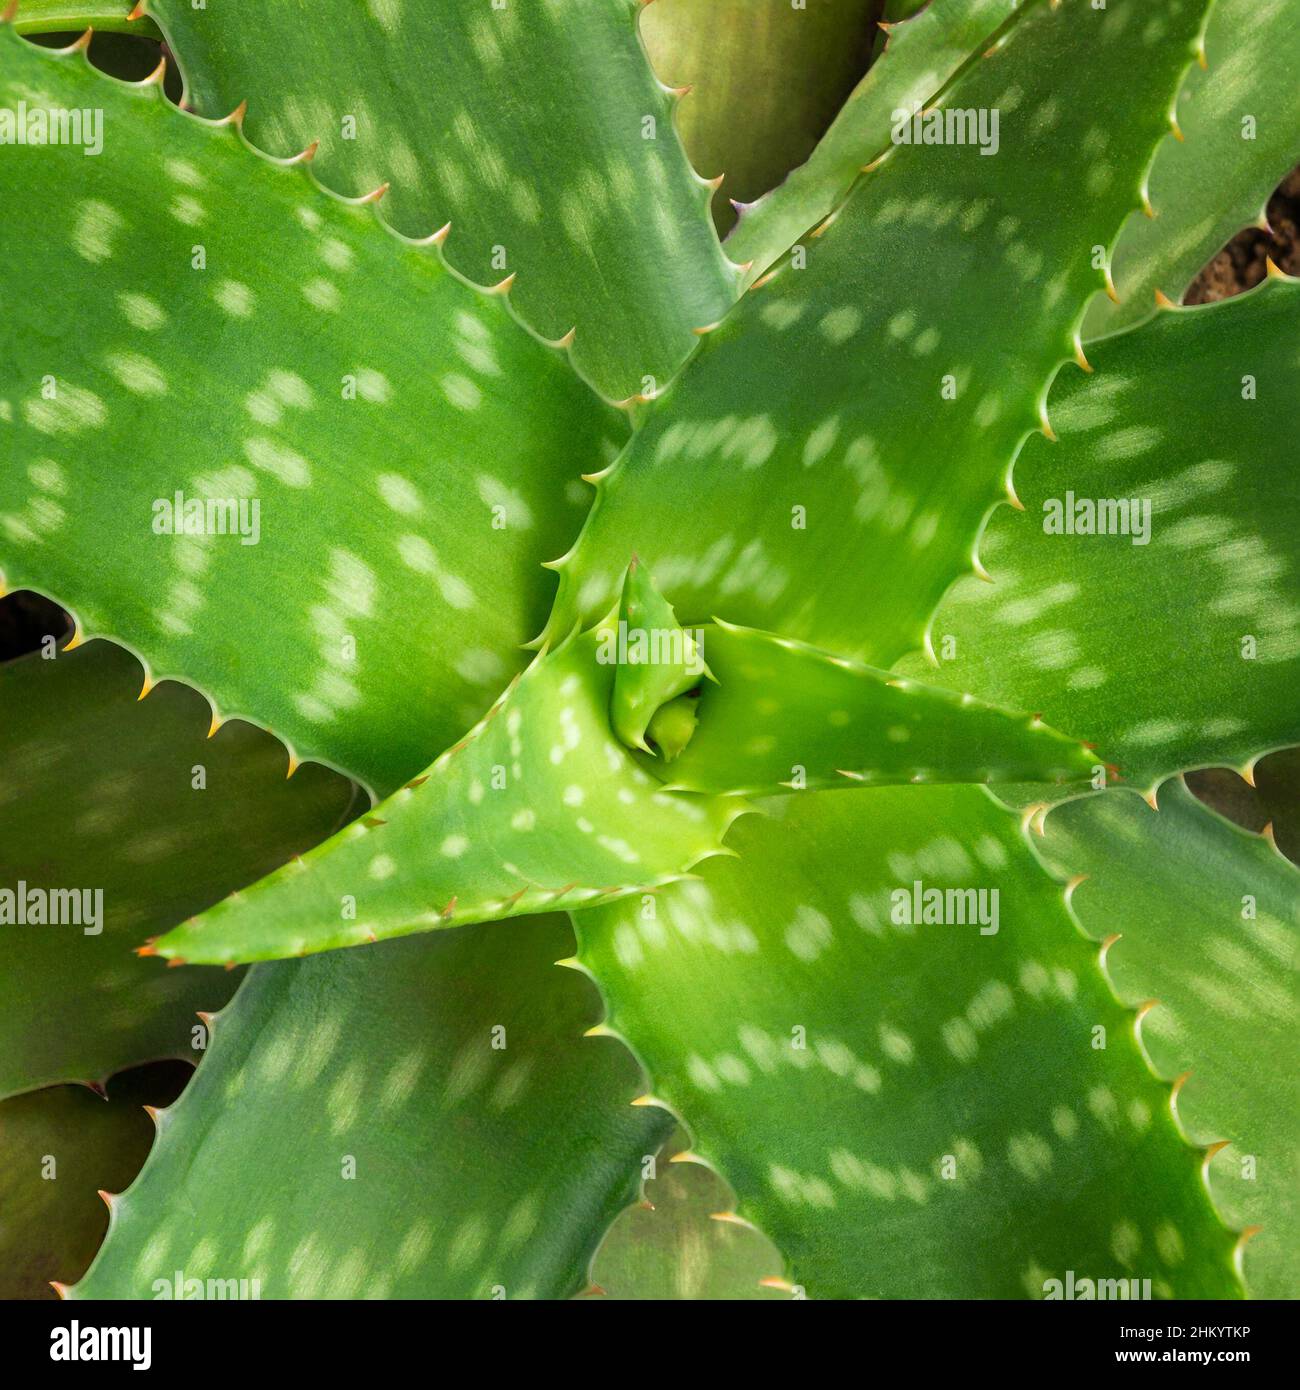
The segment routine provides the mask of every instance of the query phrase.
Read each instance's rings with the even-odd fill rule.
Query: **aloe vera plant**
[[[0,926],[11,966],[0,985],[0,1243],[9,1297],[51,1281],[66,1298],[1294,1297],[1300,1285],[1295,865],[1191,796],[1183,772],[1254,766],[1300,740],[1300,492],[1293,463],[1300,283],[1271,264],[1267,284],[1221,304],[1180,307],[1198,268],[1260,210],[1300,152],[1300,34],[1283,0],[751,1],[368,0],[367,5],[20,0],[0,30],[0,572],[9,591],[46,595],[71,616],[0,669]],[[32,38],[90,26],[165,48],[183,78],[182,110],[166,97],[167,63],[133,83]],[[164,1058],[199,1063],[182,1089],[140,1068]],[[136,1104],[154,1094],[149,1155]]]

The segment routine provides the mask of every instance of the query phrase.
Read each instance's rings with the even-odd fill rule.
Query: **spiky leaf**
[[[327,188],[356,197],[387,183],[382,214],[397,231],[418,238],[451,223],[448,257],[456,269],[481,285],[518,275],[512,298],[526,323],[553,340],[576,328],[575,362],[597,389],[613,400],[629,397],[671,377],[692,345],[691,329],[718,319],[733,299],[738,275],[721,250],[708,213],[709,188],[690,168],[673,127],[673,103],[650,69],[638,38],[635,0],[558,0],[497,6],[475,0],[379,0],[362,7],[351,0],[245,0],[195,9],[187,0],[150,0],[148,5],[179,57],[189,100],[201,114],[219,118],[247,99],[249,139],[273,155],[288,156],[319,140],[315,171]],[[422,331],[426,340],[438,330],[436,315]]]
[[[553,584],[537,566],[572,537],[585,502],[577,474],[594,466],[623,420],[591,397],[558,354],[522,333],[502,302],[469,289],[442,267],[435,247],[402,245],[362,209],[327,197],[299,170],[279,168],[245,150],[233,128],[213,128],[166,105],[156,87],[132,88],[99,76],[80,60],[39,50],[1,29],[0,101],[104,110],[105,150],[91,159],[77,145],[5,147],[7,204],[0,278],[0,428],[9,465],[0,477],[0,568],[10,586],[27,585],[59,598],[91,634],[117,636],[142,655],[156,676],[179,675],[205,690],[221,713],[274,727],[300,753],[340,765],[384,792],[410,777],[479,715],[519,663],[514,649],[539,629]],[[157,530],[201,523],[201,534]]]
[[[601,1233],[635,1194],[635,1176],[672,1127],[662,1110],[630,1104],[642,1083],[627,1050],[613,1038],[580,1036],[598,1017],[598,1003],[588,981],[551,963],[571,949],[573,939],[560,918],[443,933],[254,970],[233,1002],[215,1021],[213,1047],[176,1107],[159,1115],[159,1139],[138,1182],[113,1204],[113,1222],[101,1254],[72,1297],[148,1297],[157,1278],[257,1279],[261,1298],[562,1297],[578,1292]]]
[[[1009,465],[1025,434],[1040,424],[1040,399],[1071,346],[1086,299],[1104,280],[1093,261],[1137,202],[1143,171],[1167,124],[1168,105],[1194,50],[1204,5],[1159,5],[1169,22],[1145,43],[1129,21],[1149,0],[1115,0],[1103,11],[1069,0],[1058,8],[1034,5],[1010,30],[1005,44],[973,66],[943,97],[943,110],[999,112],[999,154],[984,158],[976,144],[900,145],[855,191],[823,236],[809,243],[807,269],[788,263],[732,313],[651,415],[607,478],[578,545],[564,560],[552,633],[607,612],[630,552],[639,552],[687,625],[715,615],[887,666],[922,641],[927,617],[952,579],[969,565],[979,525],[1006,488]]]
[[[132,20],[135,0],[19,0],[13,22],[18,32],[27,34],[62,33],[80,33],[90,26],[97,32],[123,33],[144,38],[158,39],[160,33],[152,21],[142,16]]]
[[[1178,779],[1160,787],[1156,812],[1131,793],[1119,791],[1069,802],[1046,815],[1042,839],[1033,838],[1049,865],[1073,878],[1071,910],[1090,937],[1107,943],[1104,967],[1122,1001],[1141,1010],[1141,1044],[1160,1076],[1179,1081],[1175,1106],[1180,1128],[1197,1144],[1218,1146],[1205,1169],[1212,1196],[1232,1226],[1251,1233],[1241,1258],[1248,1288],[1259,1298],[1293,1298],[1300,1275],[1300,1199],[1294,1136],[1300,1119],[1300,1088],[1294,1063],[1297,1047],[1295,970],[1300,942],[1300,873],[1265,840],[1232,826],[1196,801]]]
[[[750,278],[754,280],[842,201],[864,168],[888,149],[897,113],[931,105],[946,84],[992,38],[999,26],[1015,12],[1020,0],[944,0],[890,33],[887,42],[808,158],[779,185],[742,209],[739,223],[726,244],[730,255],[742,264],[751,262]],[[886,14],[892,21],[909,18],[905,13]]]
[[[789,170],[804,162],[864,72],[874,39],[877,0],[816,0],[796,7],[787,0],[656,0],[645,7],[640,27],[654,70],[670,86],[691,88],[678,113],[678,129],[693,166],[707,177],[726,176],[714,197],[714,219],[724,234],[736,222],[732,202],[749,203],[780,183]]]
[[[6,966],[0,977],[0,1096],[60,1081],[101,1082],[120,1069],[169,1055],[194,1060],[195,1010],[218,1010],[239,980],[218,971],[172,971],[131,954],[142,938],[183,920],[331,834],[354,810],[354,787],[319,766],[308,765],[286,782],[286,752],[274,739],[241,723],[227,724],[210,741],[208,707],[194,691],[166,682],[141,700],[142,670],[132,656],[109,643],[96,642],[48,660],[37,654],[0,666],[0,940]],[[25,903],[54,904],[61,922],[15,922],[19,894]]]
[[[739,1195],[738,1210],[774,1239],[790,1260],[792,1282],[812,1296],[1043,1297],[1048,1278],[1150,1278],[1154,1295],[1224,1297],[1236,1292],[1231,1235],[1214,1213],[1198,1176],[1198,1156],[1174,1131],[1166,1089],[1151,1076],[1135,1042],[1132,1016],[1115,1003],[1098,968],[1096,948],[1070,923],[1061,892],[1032,859],[1015,822],[980,789],[909,787],[835,795],[811,793],[768,804],[773,818],[747,817],[729,837],[740,858],[712,861],[697,884],[681,885],[659,899],[653,916],[620,906],[577,914],[581,955],[607,994],[611,1022],[646,1060],[657,1093],[691,1124],[695,1149],[724,1172]],[[926,891],[972,893],[947,907],[947,923],[914,919],[914,886]]]
[[[1133,785],[1145,790],[1169,772],[1202,764],[1243,764],[1262,750],[1300,740],[1300,608],[1295,597],[1300,531],[1300,499],[1289,432],[1300,374],[1295,338],[1300,320],[1300,283],[1275,281],[1225,304],[1165,312],[1147,326],[1095,345],[1093,375],[1063,378],[1049,403],[1061,442],[1031,441],[1016,468],[1015,484],[1026,510],[995,513],[979,546],[994,583],[961,582],[933,620],[934,644],[953,652],[937,673],[915,657],[902,668],[1000,702],[1030,706],[1061,730],[1086,730]]]
[[[61,1085],[0,1101],[0,1299],[56,1298],[51,1282],[69,1283],[84,1274],[108,1227],[108,1213],[98,1191],[126,1186],[133,1180],[149,1151],[154,1128],[142,1107],[172,1102],[188,1069],[175,1062],[139,1068],[112,1079],[104,1096],[82,1086]]]
[[[1112,274],[1120,301],[1096,300],[1085,322],[1085,337],[1096,337],[1138,322],[1156,312],[1155,290],[1177,302],[1213,253],[1246,225],[1262,221],[1271,191],[1300,158],[1300,26],[1289,0],[1217,0],[1205,39],[1205,61],[1190,71],[1179,99],[1178,118],[1185,140],[1163,145],[1150,174],[1149,191],[1156,218],[1131,221],[1117,245]]]
[[[616,667],[596,661],[597,636],[591,632],[538,659],[465,738],[433,763],[426,773],[326,844],[172,932],[150,949],[174,960],[221,963],[288,957],[392,937],[656,890],[719,850],[725,829],[744,808],[736,802],[672,794],[637,764],[609,728],[609,707]]]
[[[616,1300],[768,1300],[789,1298],[780,1286],[784,1260],[768,1239],[733,1213],[734,1197],[722,1177],[689,1152],[687,1137],[678,1131],[658,1155],[653,1173],[644,1183],[644,1200],[621,1214],[606,1235],[592,1264],[593,1296]]]

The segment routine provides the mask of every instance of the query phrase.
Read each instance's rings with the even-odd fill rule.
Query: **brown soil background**
[[[1296,167],[1283,181],[1268,203],[1267,214],[1270,232],[1251,227],[1236,235],[1205,267],[1185,295],[1183,302],[1190,305],[1218,301],[1252,288],[1266,277],[1266,257],[1271,257],[1279,268],[1292,275],[1300,275],[1300,167]]]

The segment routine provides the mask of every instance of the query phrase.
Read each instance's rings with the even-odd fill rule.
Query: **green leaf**
[[[220,963],[288,957],[469,923],[517,916],[635,893],[644,895],[683,876],[704,857],[719,852],[724,831],[745,808],[742,802],[670,794],[651,774],[639,768],[609,728],[609,708],[616,666],[597,661],[597,634],[589,633],[538,659],[460,743],[442,755],[417,779],[333,839],[159,940],[148,952],[187,962]]]
[[[644,757],[641,766],[659,771],[671,788],[700,792],[757,794],[873,783],[1043,780],[1078,781],[1088,778],[1097,766],[1094,754],[1034,719],[840,658],[794,641],[720,623],[696,630],[717,683],[705,686],[697,702],[699,725],[669,770]]]
[[[693,736],[697,725],[698,696],[688,693],[676,697],[656,711],[648,726],[648,735],[666,763],[671,763],[677,758]]]
[[[1114,1001],[1098,968],[1096,950],[1070,922],[1061,893],[1033,860],[1012,818],[978,788],[908,787],[837,796],[812,793],[767,804],[772,816],[745,818],[729,837],[740,858],[710,861],[697,883],[680,885],[656,900],[653,914],[624,904],[576,914],[581,956],[607,994],[610,1026],[626,1037],[648,1066],[655,1092],[691,1125],[695,1151],[725,1174],[739,1195],[738,1211],[773,1238],[791,1261],[791,1280],[813,1297],[1043,1297],[1048,1278],[1150,1278],[1153,1296],[1229,1297],[1238,1291],[1230,1260],[1234,1237],[1219,1223],[1198,1176],[1198,1156],[1175,1131],[1164,1086],[1151,1076],[1136,1044],[1132,1017]],[[974,894],[949,900],[950,924],[909,921],[916,886]]]
[[[616,622],[607,620],[598,633],[598,659],[613,658],[615,668],[610,711],[611,726],[625,746],[649,751],[644,734],[660,708],[697,685],[709,674],[700,651],[700,636],[681,629],[671,605],[657,589],[647,569],[634,557],[625,574]]]
[[[86,1271],[103,1237],[109,1215],[98,1191],[123,1187],[133,1180],[149,1151],[155,1129],[141,1107],[173,1101],[188,1068],[168,1063],[131,1070],[108,1083],[106,1095],[72,1085],[58,1086],[0,1101],[0,1298],[28,1300],[57,1297],[52,1281],[72,1282]]]
[[[525,323],[553,340],[576,328],[574,364],[609,399],[637,395],[672,377],[693,344],[692,328],[716,321],[734,299],[739,274],[723,253],[707,211],[712,189],[690,169],[673,127],[674,102],[653,76],[638,38],[635,0],[562,0],[495,6],[476,0],[377,0],[369,5],[251,0],[194,9],[188,0],[150,0],[149,6],[179,58],[189,101],[200,114],[218,118],[248,100],[247,134],[256,147],[286,157],[319,140],[314,171],[327,188],[356,197],[388,184],[381,215],[407,237],[426,236],[450,222],[449,262],[481,285],[518,275],[511,299]],[[425,342],[438,335],[436,315],[422,331]]]
[[[1156,310],[1155,291],[1178,302],[1208,260],[1245,225],[1264,221],[1269,195],[1300,157],[1300,26],[1289,0],[1217,0],[1206,36],[1204,64],[1188,73],[1176,110],[1186,141],[1164,143],[1148,180],[1154,219],[1133,219],[1118,242],[1112,271],[1120,302],[1096,299],[1085,322],[1085,337],[1098,337],[1150,317]]]
[[[279,168],[245,150],[233,128],[214,128],[165,104],[153,87],[128,87],[21,41],[4,29],[0,102],[104,110],[104,152],[90,159],[78,146],[9,147],[5,160],[8,248],[0,274],[0,424],[10,465],[0,477],[0,565],[11,588],[26,585],[57,597],[90,633],[120,637],[160,676],[179,675],[205,691],[220,713],[273,727],[297,752],[347,769],[382,792],[394,789],[477,717],[521,662],[514,648],[540,628],[554,584],[537,566],[572,539],[586,504],[578,474],[615,451],[625,423],[576,381],[562,357],[519,330],[502,302],[468,288],[442,267],[435,248],[401,244],[364,209],[325,196],[298,170]],[[180,493],[184,508],[219,508],[202,534],[162,534]]]
[[[896,22],[909,18],[928,6],[933,9],[933,0],[885,0],[882,17],[886,22]]]
[[[999,155],[985,158],[973,144],[898,145],[809,247],[806,270],[787,264],[731,314],[651,414],[614,469],[599,481],[597,500],[576,548],[557,563],[562,583],[549,629],[553,636],[608,612],[630,552],[639,552],[687,626],[715,615],[885,666],[922,642],[928,617],[953,578],[971,564],[975,539],[988,510],[1006,493],[1010,463],[1027,432],[1040,426],[1040,399],[1071,346],[1086,300],[1104,280],[1091,261],[1136,204],[1145,164],[1167,124],[1167,106],[1195,47],[1201,5],[1183,6],[1160,38],[1144,44],[1132,18],[1148,1],[1114,0],[1105,12],[1072,0],[1056,9],[1036,5],[1011,29],[1005,45],[972,67],[944,98],[945,109],[999,111]]]
[[[874,22],[879,0],[816,0],[797,7],[788,0],[657,0],[644,8],[640,29],[654,70],[670,86],[691,88],[678,113],[678,130],[693,166],[707,176],[726,175],[713,201],[714,221],[724,233],[736,222],[732,202],[749,203],[777,185],[791,169],[805,161],[864,72],[877,31]]]
[[[112,1227],[99,1258],[72,1297],[150,1298],[158,1279],[258,1279],[260,1298],[568,1297],[585,1283],[588,1260],[613,1216],[636,1196],[633,1175],[662,1142],[672,1121],[657,1107],[629,1105],[641,1086],[635,1062],[616,1039],[579,1036],[599,1015],[589,982],[552,964],[573,942],[561,918],[443,933],[256,969],[214,1027],[214,1045],[176,1107],[159,1115],[159,1139],[137,1184],[112,1204]]]
[[[69,33],[80,34],[90,26],[97,32],[125,33],[140,38],[157,40],[161,35],[153,22],[144,16],[134,20],[130,18],[136,0],[19,0],[17,11],[12,21],[17,32],[24,34]]]
[[[101,1082],[118,1070],[168,1055],[192,1060],[196,1010],[218,1010],[239,981],[217,970],[173,971],[131,955],[145,933],[163,931],[329,835],[352,814],[354,787],[319,766],[306,765],[288,782],[284,747],[257,729],[231,722],[208,740],[209,713],[203,699],[188,688],[165,682],[141,700],[142,670],[128,652],[99,641],[48,660],[37,654],[0,666],[0,935],[6,968],[0,976],[0,1096],[60,1081]],[[52,893],[72,890],[61,923],[33,923],[29,906],[17,922],[19,899],[48,913]]]
[[[782,1257],[768,1239],[732,1212],[734,1197],[723,1178],[689,1152],[687,1136],[678,1131],[656,1158],[654,1173],[644,1182],[644,1200],[621,1214],[608,1231],[594,1259],[592,1295],[614,1300],[785,1300]]]
[[[1148,325],[1096,345],[1094,375],[1062,379],[1050,402],[1060,444],[1033,441],[1016,467],[1015,484],[1026,510],[995,513],[979,546],[994,584],[959,583],[936,616],[931,630],[956,652],[937,674],[915,656],[900,667],[995,701],[1034,708],[1057,728],[1088,734],[1136,787],[1145,791],[1170,772],[1208,763],[1242,766],[1264,750],[1300,740],[1300,606],[1295,602],[1300,495],[1294,485],[1293,415],[1300,365],[1296,350],[1300,284],[1273,281],[1246,296],[1202,308],[1166,311]],[[1086,503],[1107,520],[1111,534],[1058,534],[1058,524],[1087,525]],[[1129,530],[1118,534],[1125,512],[1098,512],[1096,502],[1126,500]]]
[[[730,256],[741,263],[753,262],[749,278],[756,278],[844,200],[864,167],[888,150],[897,112],[930,106],[943,88],[1015,12],[1021,0],[943,0],[889,34],[884,49],[845,102],[809,158],[779,185],[742,209],[739,224],[726,243]],[[690,126],[683,129],[688,149],[692,149]],[[894,20],[909,18],[902,12],[885,15]],[[688,101],[683,108],[684,118],[692,109]],[[765,182],[760,191],[773,187]]]
[[[1157,813],[1130,792],[1113,792],[1068,802],[1047,814],[1039,852],[1054,869],[1075,876],[1069,905],[1084,931],[1105,945],[1104,968],[1123,1002],[1142,1007],[1140,1041],[1156,1072],[1168,1080],[1179,1079],[1174,1110],[1183,1132],[1197,1145],[1219,1146],[1205,1167],[1211,1194],[1230,1226],[1246,1232],[1239,1257],[1248,1289],[1259,1298],[1292,1298],[1300,1281],[1300,1202],[1295,1141],[1300,1105],[1295,1059],[1297,1046],[1295,969],[1300,941],[1300,873],[1265,840],[1238,829],[1200,805],[1177,779],[1159,788]]]

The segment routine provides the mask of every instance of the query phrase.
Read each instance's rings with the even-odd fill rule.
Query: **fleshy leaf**
[[[463,285],[440,264],[436,247],[404,245],[363,209],[326,196],[299,170],[277,167],[243,147],[233,127],[214,128],[165,104],[155,87],[129,87],[19,39],[0,27],[0,101],[104,110],[104,151],[91,159],[76,145],[5,148],[6,211],[0,279],[0,427],[8,465],[0,476],[0,565],[11,588],[25,585],[57,597],[89,634],[115,636],[142,656],[155,677],[179,675],[205,691],[223,717],[244,716],[283,735],[298,754],[343,767],[384,793],[409,778],[478,716],[521,662],[515,648],[541,626],[554,584],[537,566],[573,538],[586,503],[578,475],[615,450],[625,422],[575,379],[561,355],[522,332],[501,301]]]
[[[725,1174],[739,1196],[737,1211],[767,1233],[791,1260],[790,1280],[810,1296],[1045,1297],[1050,1279],[1149,1279],[1151,1296],[1227,1297],[1239,1292],[1230,1257],[1234,1238],[1214,1213],[1198,1173],[1198,1156],[1173,1127],[1166,1088],[1151,1076],[1134,1037],[1133,1018],[1110,996],[1095,950],[1070,921],[1060,888],[1039,869],[1011,817],[978,788],[907,787],[837,795],[811,793],[766,804],[773,814],[741,820],[728,838],[740,858],[710,861],[697,883],[679,885],[657,898],[654,916],[619,905],[576,914],[581,956],[607,995],[610,1026],[625,1036],[649,1067],[654,1091],[691,1126],[694,1150]],[[916,892],[940,895],[948,922],[935,922],[927,896],[915,915]]]
[[[841,203],[864,168],[888,149],[897,113],[931,105],[942,89],[1016,11],[1021,0],[942,0],[890,34],[883,50],[847,100],[805,163],[792,171],[782,184],[741,209],[740,221],[725,245],[732,258],[743,264],[751,262],[750,278],[755,279]]]
[[[195,1010],[218,1010],[239,981],[217,970],[175,971],[131,955],[145,934],[165,930],[330,835],[353,811],[355,790],[349,783],[319,766],[307,765],[285,781],[286,753],[276,740],[242,723],[227,724],[209,740],[210,711],[196,691],[166,682],[141,699],[142,670],[128,652],[98,640],[49,660],[37,653],[0,666],[0,933],[5,968],[0,977],[0,1096],[60,1081],[99,1083],[121,1069],[168,1055],[194,1061]],[[34,923],[28,906],[17,923],[19,897],[43,910],[65,892],[59,923]]]
[[[883,20],[887,22],[897,22],[911,17],[927,7],[933,8],[933,0],[884,0],[882,15]]]
[[[333,839],[158,941],[148,950],[186,962],[221,963],[289,957],[450,926],[512,917],[634,893],[643,894],[681,877],[704,857],[718,852],[725,829],[745,808],[743,803],[671,793],[637,764],[609,728],[609,709],[615,666],[598,662],[595,632],[576,637],[557,652],[541,656],[461,742],[438,758],[425,773]]]
[[[0,1299],[55,1299],[52,1281],[71,1282],[86,1271],[103,1237],[109,1217],[98,1191],[124,1186],[133,1180],[149,1151],[154,1129],[142,1106],[163,1106],[174,1099],[189,1069],[176,1062],[138,1068],[110,1080],[104,1096],[84,1087],[61,1085],[0,1101]]]
[[[862,75],[871,54],[878,0],[814,0],[795,7],[789,0],[656,0],[644,7],[640,30],[654,70],[670,86],[690,89],[678,112],[678,129],[693,166],[706,177],[725,176],[713,201],[715,222],[725,232],[736,222],[732,202],[747,203],[777,185],[792,168],[803,163]]]
[[[142,38],[159,39],[159,31],[149,19],[142,16],[132,19],[136,0],[19,0],[13,22],[18,32],[23,34],[80,33],[90,26],[97,32],[125,33]]]
[[[561,0],[497,6],[478,0],[380,0],[365,6],[346,0],[306,7],[277,0],[249,0],[194,9],[189,0],[149,0],[148,5],[178,56],[189,102],[204,116],[219,117],[248,100],[247,134],[255,145],[283,158],[319,140],[314,172],[328,188],[357,197],[387,184],[382,214],[398,232],[420,238],[450,223],[447,258],[458,271],[482,285],[517,276],[511,298],[524,321],[551,340],[575,330],[574,364],[608,399],[628,398],[672,377],[693,345],[692,329],[718,319],[734,299],[740,274],[723,253],[708,213],[711,187],[690,168],[675,131],[672,95],[654,78],[638,38],[635,0]],[[420,333],[426,343],[441,326],[437,316]]]
[[[657,769],[670,787],[698,792],[759,794],[804,789],[907,782],[1082,781],[1100,768],[1095,754],[1028,715],[1017,714],[815,649],[792,640],[720,623],[695,630],[715,678],[696,701],[699,725],[670,768]]]
[[[647,569],[634,558],[625,574],[616,624],[606,624],[598,636],[615,665],[611,705],[611,727],[627,747],[648,750],[645,732],[659,709],[697,685],[708,675],[699,646],[699,636],[681,628],[672,607],[655,586]]]
[[[1033,838],[1045,861],[1073,880],[1070,907],[1085,932],[1105,944],[1104,967],[1122,1001],[1141,1009],[1141,1044],[1159,1075],[1178,1082],[1174,1112],[1189,1140],[1215,1149],[1205,1168],[1211,1193],[1228,1223],[1244,1234],[1239,1257],[1248,1289],[1256,1297],[1292,1299],[1300,1282],[1300,1201],[1295,1139],[1300,1123],[1295,967],[1300,956],[1300,873],[1264,839],[1241,831],[1198,804],[1178,779],[1159,788],[1157,813],[1131,793],[1120,791],[1074,800],[1052,810],[1044,819],[1044,839]]]
[[[672,1121],[657,1107],[630,1105],[642,1084],[632,1057],[614,1038],[580,1036],[599,1017],[596,994],[580,975],[551,964],[572,949],[572,936],[560,918],[442,933],[253,970],[233,1002],[214,1022],[212,1047],[177,1106],[158,1115],[160,1136],[137,1184],[113,1201],[110,1234],[91,1271],[70,1297],[150,1298],[160,1278],[258,1280],[260,1298],[566,1297],[584,1286],[588,1261],[607,1225],[636,1195],[634,1176],[663,1141]]]
[[[1098,337],[1138,322],[1156,312],[1156,291],[1177,302],[1213,254],[1245,225],[1263,222],[1269,194],[1300,157],[1300,26],[1291,0],[1216,0],[1205,39],[1205,62],[1188,73],[1178,108],[1184,141],[1164,143],[1151,172],[1148,189],[1156,217],[1130,223],[1117,245],[1112,272],[1119,302],[1096,299],[1085,322],[1084,337]]]
[[[656,711],[648,727],[648,736],[666,763],[674,762],[692,738],[698,723],[698,695],[688,693],[676,697]]]
[[[687,1137],[679,1131],[657,1156],[655,1170],[644,1182],[644,1200],[621,1214],[608,1231],[594,1259],[592,1295],[613,1300],[783,1300],[789,1297],[783,1286],[783,1258],[767,1238],[731,1210],[735,1199],[723,1178],[687,1151]]]
[[[1137,203],[1146,163],[1167,125],[1168,106],[1193,53],[1204,6],[1160,4],[1169,22],[1144,44],[1132,19],[1150,0],[1113,0],[1105,12],[1070,0],[1028,10],[998,47],[948,90],[939,111],[984,111],[989,139],[998,112],[998,155],[985,158],[975,144],[897,145],[808,247],[806,269],[793,257],[707,337],[702,352],[656,405],[614,469],[599,481],[597,500],[576,548],[560,561],[561,587],[549,631],[556,636],[608,612],[630,552],[639,552],[687,625],[715,615],[887,667],[921,642],[932,610],[953,579],[971,565],[976,535],[991,506],[1006,496],[1011,462],[1026,433],[1045,424],[1040,405],[1052,377],[1070,352],[1086,300],[1105,280],[1093,260]]]
[[[1016,467],[1015,484],[1026,511],[995,513],[979,546],[994,584],[959,583],[933,620],[933,634],[956,654],[935,673],[917,655],[899,668],[1001,702],[1032,707],[1057,728],[1086,730],[1133,785],[1145,791],[1170,772],[1202,764],[1243,765],[1262,750],[1300,741],[1300,606],[1295,599],[1300,548],[1300,491],[1294,483],[1293,410],[1300,381],[1300,283],[1277,280],[1220,305],[1164,312],[1148,325],[1095,345],[1093,375],[1063,379],[1050,404],[1061,442],[1032,441]],[[1080,533],[1102,522],[1108,534]]]

